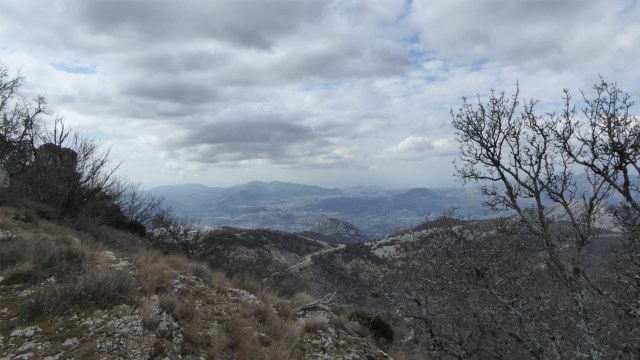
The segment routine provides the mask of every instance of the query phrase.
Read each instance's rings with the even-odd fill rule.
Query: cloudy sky
[[[560,98],[563,88],[588,90],[600,75],[615,81],[636,99],[640,98],[640,8],[634,0],[142,0],[3,0],[0,15],[0,63],[27,77],[24,93],[45,95],[52,109],[63,116],[68,125],[111,147],[112,162],[121,163],[122,174],[149,187],[165,184],[190,183],[224,186],[255,180],[278,180],[339,187],[361,184],[404,186],[444,186],[454,184],[452,163],[457,151],[450,123],[449,108],[459,106],[461,97],[486,94],[489,89],[512,91],[517,80],[525,97],[541,99],[551,110]]]

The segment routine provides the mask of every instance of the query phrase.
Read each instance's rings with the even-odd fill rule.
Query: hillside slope
[[[297,310],[300,306],[313,301],[303,294],[287,299],[262,290],[258,282],[247,280],[230,281],[220,273],[211,273],[207,266],[176,255],[166,255],[157,250],[137,249],[127,251],[106,247],[98,238],[57,225],[31,215],[27,216],[13,208],[0,207],[0,359],[156,359],[322,359],[337,358],[386,359],[391,358],[354,332],[355,327],[349,321],[318,308],[311,307],[305,311]],[[132,243],[140,240],[130,235],[119,233],[120,240],[128,236]]]

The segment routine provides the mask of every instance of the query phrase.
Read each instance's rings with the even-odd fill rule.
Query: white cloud
[[[453,138],[442,138],[431,140],[427,137],[410,135],[401,141],[401,142],[396,145],[389,147],[382,153],[381,157],[386,158],[404,160],[422,160],[427,157],[440,156],[449,156],[455,153],[457,146]]]

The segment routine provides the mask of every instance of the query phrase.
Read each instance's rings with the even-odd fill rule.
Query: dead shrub
[[[139,276],[142,287],[146,294],[154,294],[166,292],[169,288],[173,277],[161,264],[151,264],[142,267],[139,272]]]

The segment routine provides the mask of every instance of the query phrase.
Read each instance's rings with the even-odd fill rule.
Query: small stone
[[[52,276],[46,279],[46,283],[51,284],[56,284],[57,280],[55,277],[56,276]]]
[[[131,266],[131,263],[128,261],[124,260],[116,264],[111,265],[110,267],[115,268],[113,269],[119,270],[123,269],[123,268]]]
[[[17,353],[20,354],[28,352],[33,350],[37,348],[36,344],[35,344],[31,342],[27,342],[25,343],[17,349]]]
[[[33,354],[34,353],[26,353],[17,356],[12,359],[15,360],[28,360],[32,358]]]
[[[75,348],[79,345],[79,340],[75,337],[74,337],[64,341],[62,345],[65,346],[69,346]]]
[[[63,354],[63,352],[62,352],[55,355],[48,356],[43,358],[43,360],[58,360]]]
[[[104,251],[100,253],[100,257],[106,260],[111,261],[116,261],[116,258],[112,251]]]
[[[1,229],[0,230],[0,241],[7,241],[12,239],[13,238],[13,234],[7,230]]]
[[[26,290],[16,292],[18,293],[15,294],[20,297],[26,297],[34,293],[34,290],[30,289],[24,289]]]
[[[26,327],[28,328],[14,330],[10,335],[10,338],[17,337],[28,338],[32,338],[35,334],[35,333],[40,331],[42,330],[38,327]]]

